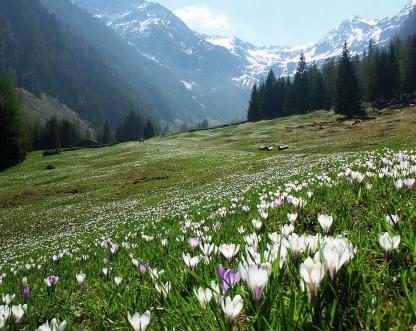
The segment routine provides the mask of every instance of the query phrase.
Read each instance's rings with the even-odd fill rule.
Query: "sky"
[[[259,46],[279,45],[294,46],[316,41],[344,20],[357,15],[366,18],[382,18],[396,14],[411,0],[259,0],[255,1],[251,0],[150,0],[160,3],[171,10],[184,21],[192,29],[199,32],[209,34],[217,34],[227,36],[235,36]]]

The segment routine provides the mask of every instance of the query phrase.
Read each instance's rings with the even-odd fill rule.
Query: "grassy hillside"
[[[266,302],[276,297],[282,300],[281,306],[274,301],[268,303],[275,313],[273,318],[264,306],[262,314],[256,315],[254,306],[247,306],[239,316],[241,329],[267,329],[260,316],[265,316],[273,330],[290,326],[297,328],[343,326],[348,329],[360,328],[377,329],[377,323],[393,326],[408,326],[416,321],[410,310],[416,300],[402,293],[414,277],[414,250],[411,223],[402,224],[402,257],[391,266],[384,264],[382,251],[377,242],[377,235],[384,228],[380,222],[375,229],[367,223],[384,219],[383,213],[398,213],[401,219],[414,222],[415,191],[406,192],[398,199],[391,181],[372,179],[365,183],[375,188],[371,193],[363,193],[364,186],[350,187],[345,182],[338,183],[337,175],[349,167],[362,170],[368,160],[381,165],[379,152],[394,160],[393,152],[382,152],[385,147],[400,150],[415,148],[416,122],[416,107],[397,111],[384,111],[374,114],[374,119],[365,122],[343,121],[332,113],[322,112],[276,120],[151,139],[143,143],[129,143],[101,149],[71,151],[48,157],[33,153],[19,166],[0,173],[0,265],[15,266],[17,274],[5,277],[5,291],[20,293],[20,277],[29,276],[38,308],[29,309],[24,325],[34,327],[53,317],[67,320],[71,328],[128,328],[127,312],[151,310],[152,316],[151,329],[171,328],[188,329],[196,322],[196,329],[218,329],[228,327],[221,319],[221,309],[202,313],[196,302],[193,287],[206,286],[215,276],[216,265],[220,262],[236,269],[238,262],[227,264],[219,252],[212,262],[200,268],[197,273],[187,273],[181,254],[190,252],[187,237],[212,235],[214,244],[237,242],[244,246],[244,238],[235,230],[242,225],[247,235],[254,230],[250,220],[261,217],[259,203],[283,192],[308,200],[306,207],[293,207],[289,202],[277,211],[267,206],[266,233],[277,231],[286,223],[286,214],[297,212],[301,220],[296,230],[312,233],[320,232],[319,227],[312,226],[318,213],[333,214],[336,220],[334,235],[343,234],[358,248],[356,257],[348,267],[348,294],[336,292],[337,303],[327,302],[329,287],[343,286],[344,278],[336,284],[327,279],[322,287],[322,320],[318,321],[299,287],[298,265],[306,259],[306,253],[289,264],[289,275],[273,269]],[[149,277],[142,283],[130,261],[133,257],[165,271],[164,281],[172,281],[173,287],[170,302],[156,295]],[[388,292],[388,296],[378,295],[374,304],[361,295],[374,296],[384,280],[390,284],[394,272],[407,265],[410,271],[399,276],[410,278]],[[59,273],[60,279],[55,295],[43,283],[43,277]],[[102,282],[101,259],[110,256],[110,278]],[[75,275],[81,268],[87,275],[86,285],[81,289],[75,286]],[[259,151],[261,145],[275,146],[288,145],[287,151]],[[116,255],[109,253],[110,242],[122,244],[121,252]],[[184,220],[198,222],[199,226],[181,232]],[[250,299],[249,291],[241,285],[234,294],[240,293],[247,303]],[[363,278],[350,276],[364,269],[360,276],[368,279],[369,288],[360,288]],[[348,308],[340,308],[347,300],[344,295],[350,296],[351,309],[359,305],[356,313]],[[119,287],[114,285],[113,276],[123,276],[125,283]],[[336,186],[317,185],[328,175]],[[238,210],[245,203],[252,209],[247,215]],[[51,256],[59,253],[63,256],[59,263],[51,261]],[[373,316],[366,316],[365,311],[370,308],[378,310]],[[306,190],[313,191],[315,198],[307,199]],[[290,315],[291,320],[277,320],[280,315]],[[292,190],[301,183],[308,183],[303,189]],[[39,270],[29,274],[28,270],[39,264]],[[409,151],[410,162],[416,162],[415,156]],[[230,205],[232,197],[242,200]],[[404,324],[393,318],[398,313]],[[53,165],[55,170],[46,170],[47,165]],[[368,256],[373,259],[370,264],[365,264]],[[161,239],[167,239],[167,245],[161,245]],[[378,153],[362,154],[364,150]],[[207,230],[197,230],[204,224]],[[22,303],[21,293],[16,301]]]

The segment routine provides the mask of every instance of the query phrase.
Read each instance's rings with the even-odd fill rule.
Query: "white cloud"
[[[208,7],[202,6],[187,6],[174,12],[174,13],[188,25],[191,26],[201,27],[207,29],[214,30],[222,28],[229,28],[229,23],[226,17],[222,14],[218,15],[213,14]]]

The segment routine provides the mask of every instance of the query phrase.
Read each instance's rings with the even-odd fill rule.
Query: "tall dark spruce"
[[[25,159],[26,154],[28,147],[28,140],[27,131],[21,109],[21,104],[17,94],[17,92],[12,79],[9,75],[5,75],[0,81],[0,170],[10,167],[17,164]]]
[[[342,55],[339,61],[338,66],[336,89],[336,102],[335,109],[336,113],[349,117],[362,116],[365,114],[361,101],[358,83],[354,70],[349,50],[345,42],[343,49]]]

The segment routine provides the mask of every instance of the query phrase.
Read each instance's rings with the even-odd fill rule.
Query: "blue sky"
[[[310,42],[316,41],[332,28],[348,18],[356,15],[366,18],[382,18],[395,15],[411,0],[265,0],[152,0],[160,3],[170,9],[183,19],[191,28],[199,32],[211,34],[219,34],[229,36],[235,36],[259,46],[278,45],[292,46]]]

